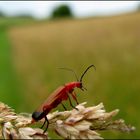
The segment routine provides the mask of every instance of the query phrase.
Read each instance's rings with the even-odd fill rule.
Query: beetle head
[[[32,118],[36,121],[40,121],[38,120],[42,119],[42,112],[38,112],[36,111],[32,113]]]
[[[82,80],[87,71],[92,67],[96,70],[96,68],[93,64],[87,67],[87,68],[83,73],[80,78],[80,80],[78,80],[78,78],[76,74],[72,69],[66,68],[59,68],[62,69],[67,70],[73,72],[76,78],[77,82],[78,82],[80,83],[76,86],[82,90],[82,91],[87,90],[83,85]]]

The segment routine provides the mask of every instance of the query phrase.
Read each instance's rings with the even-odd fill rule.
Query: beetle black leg
[[[46,117],[45,120],[43,124],[40,128],[42,129],[44,126],[46,122]]]
[[[63,105],[65,104],[61,103],[64,109],[67,110],[67,108]]]
[[[45,115],[45,121],[47,121],[47,125],[46,128],[43,133],[45,133],[47,130],[49,125],[49,121],[47,117]]]
[[[78,100],[77,100],[75,92],[71,92],[73,93],[71,94],[74,100],[76,101],[77,105],[79,104]]]
[[[70,98],[68,94],[68,97],[71,107],[77,110],[79,109],[73,106]]]

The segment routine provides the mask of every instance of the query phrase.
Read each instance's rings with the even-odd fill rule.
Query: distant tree
[[[137,7],[137,11],[140,11],[140,2],[139,2]]]
[[[73,17],[72,11],[71,10],[69,6],[67,5],[61,5],[57,7],[53,10],[52,15],[51,17],[54,18],[62,18],[69,17]]]
[[[4,13],[1,11],[0,12],[0,17],[5,17]]]

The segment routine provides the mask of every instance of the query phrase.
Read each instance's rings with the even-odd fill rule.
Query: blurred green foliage
[[[0,33],[0,89],[1,101],[6,102],[4,103],[8,102],[10,106],[16,107],[15,103],[16,101],[18,105],[20,103],[18,102],[22,99],[18,99],[21,97],[18,95],[17,88],[18,87],[17,84],[16,79],[15,72],[12,65],[11,60],[12,62],[11,53],[10,55],[11,51],[11,50],[8,38],[5,30],[1,30]]]
[[[140,4],[139,2],[137,9],[138,12],[140,12]]]
[[[0,17],[4,17],[5,16],[3,12],[1,10],[0,12]]]
[[[71,10],[69,6],[67,5],[61,5],[55,8],[54,9],[52,13],[52,16],[50,16],[54,19],[55,18],[60,18],[73,17],[72,11]]]
[[[13,64],[12,48],[10,40],[8,34],[7,35],[8,30],[10,27],[22,25],[28,23],[33,23],[33,20],[29,19],[15,18],[7,18],[3,16],[4,17],[0,17],[0,91],[1,101],[5,103],[8,103],[10,107],[17,108],[18,111],[18,104],[19,106],[21,99],[22,101],[22,94],[20,94],[18,82],[18,78],[16,74],[16,70]]]

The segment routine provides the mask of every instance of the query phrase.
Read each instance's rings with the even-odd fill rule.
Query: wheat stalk
[[[131,132],[135,130],[135,127],[128,125],[125,124],[124,120],[121,119],[112,121],[114,120],[111,119],[118,114],[119,110],[117,109],[110,112],[105,111],[103,103],[101,103],[97,106],[85,107],[86,103],[87,102],[83,102],[75,107],[79,110],[74,109],[67,111],[60,112],[58,111],[51,113],[48,114],[47,117],[49,121],[50,125],[49,124],[49,129],[51,129],[64,139],[104,139],[100,136],[99,132],[102,130],[115,130],[125,132]],[[32,124],[31,126],[32,121],[31,114],[24,113],[20,114],[16,114],[13,109],[12,109],[4,103],[0,102],[0,138],[9,139],[48,139],[48,133],[43,133],[43,130],[39,128],[32,128]]]

